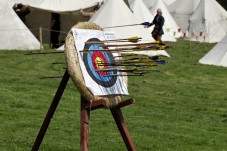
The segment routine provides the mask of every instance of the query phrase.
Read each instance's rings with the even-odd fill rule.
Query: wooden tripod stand
[[[106,102],[105,100],[95,100],[94,103],[90,104],[90,102],[89,102],[82,97],[81,98],[81,105],[80,116],[81,120],[80,131],[80,151],[88,151],[88,140],[89,132],[88,134],[89,127],[90,111],[100,108],[105,108],[107,107]],[[56,109],[63,93],[68,81],[70,76],[69,75],[67,69],[61,81],[54,98],[47,113],[39,132],[33,145],[32,150],[33,151],[38,151],[45,134]],[[121,103],[115,107],[110,109],[111,112],[119,130],[123,139],[125,144],[128,151],[136,151],[135,145],[134,145],[129,133],[129,132],[124,121],[123,116],[121,110],[122,107],[135,103],[135,99],[130,99]]]

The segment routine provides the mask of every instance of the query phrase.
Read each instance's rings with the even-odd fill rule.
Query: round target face
[[[107,69],[111,67],[107,65],[110,64],[113,59],[113,57],[112,53],[110,53],[99,51],[105,48],[103,48],[103,44],[102,42],[101,46],[97,44],[86,44],[85,43],[84,50],[93,50],[88,53],[84,53],[83,56],[83,60],[88,73],[95,82],[104,87],[111,87],[115,84],[117,80],[117,76],[107,76],[117,74],[117,71],[99,71],[97,70]],[[100,42],[100,40],[96,38],[91,38],[93,39],[90,39],[86,42],[92,41],[96,41]]]

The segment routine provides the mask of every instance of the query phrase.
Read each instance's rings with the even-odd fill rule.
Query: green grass
[[[169,43],[173,47],[168,51],[171,56],[168,64],[160,67],[161,73],[147,75],[143,77],[129,77],[129,88],[130,96],[136,99],[136,104],[126,107],[122,109],[126,123],[138,151],[149,151],[153,150],[162,151],[222,151],[227,150],[227,75],[227,68],[199,64],[198,60],[208,52],[215,44],[201,44],[193,42],[180,41],[176,43]],[[65,65],[61,64],[53,65],[54,62],[64,62],[64,54],[46,55],[37,55],[27,56],[25,51],[0,51],[0,122],[0,151],[21,151],[30,150],[58,86],[61,79],[39,79],[40,77],[47,76],[63,75]],[[80,129],[79,108],[80,94],[70,80],[50,125],[40,148],[41,151],[64,151],[79,150],[80,139],[79,137]],[[89,137],[89,147],[91,151],[122,151],[126,150],[122,139],[113,120],[109,111],[101,109],[91,112],[91,119]]]

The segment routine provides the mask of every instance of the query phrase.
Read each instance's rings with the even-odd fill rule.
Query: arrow
[[[33,52],[25,54],[26,55],[33,55],[46,54],[53,54],[60,53],[64,53],[64,51],[56,51],[52,52]]]
[[[100,66],[107,66],[110,67],[108,66],[117,67],[150,67],[159,66],[156,64],[119,64],[111,63],[108,63],[104,64],[100,64]]]
[[[103,27],[103,29],[114,28],[124,27],[133,26],[141,25],[145,26],[149,26],[151,24],[148,22],[142,22],[144,23],[134,24],[123,25],[115,26]]]
[[[133,26],[142,25],[142,23],[140,24],[135,24],[123,25],[115,26],[103,27],[103,29],[114,28],[124,27]]]
[[[90,41],[84,43],[88,44],[103,44],[105,42],[133,42],[134,43],[139,41],[143,38],[136,36],[131,37],[122,39],[114,39],[110,40],[96,41]]]
[[[144,74],[112,74],[108,75],[104,75],[104,77],[115,76],[144,76]]]
[[[149,62],[111,62],[107,63],[97,63],[98,66],[157,66],[157,63]]]
[[[96,49],[90,50],[88,49],[80,50],[80,52],[85,53],[93,52],[93,51],[108,52],[112,53],[117,52],[117,53],[122,52],[126,52],[141,51],[147,51],[154,50],[152,51],[157,50],[163,49],[163,47],[161,48],[154,46],[156,47],[151,48],[150,46],[150,48],[146,47],[143,47],[139,48],[141,47],[129,48],[124,48],[108,49]]]
[[[148,57],[152,60],[157,60],[163,58],[163,57],[158,55],[156,56],[150,56],[143,54],[135,54],[133,53],[129,54],[123,53],[120,55],[113,56],[113,58],[125,58],[140,57]]]
[[[64,76],[49,76],[47,77],[40,77],[40,79],[47,79],[58,78],[62,78]]]
[[[125,72],[134,72],[132,73],[136,72],[134,73],[139,72],[160,72],[160,70],[156,70],[152,69],[147,70],[143,69],[145,70],[137,69],[99,69],[94,71],[99,72],[107,71],[110,72],[110,71]]]
[[[123,44],[101,44],[100,46],[112,47],[116,47],[129,46],[147,46],[145,47],[152,45],[154,45],[159,46],[159,42],[158,41],[156,42],[142,43],[137,43]]]

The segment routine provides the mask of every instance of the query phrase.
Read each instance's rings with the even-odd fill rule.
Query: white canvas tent
[[[107,27],[119,26],[128,25],[138,24],[140,23],[133,14],[125,3],[121,0],[107,0],[96,13],[89,21],[97,24],[104,28]],[[149,32],[143,26],[139,25],[137,26],[131,26],[115,28],[108,28],[103,30],[111,31],[115,32],[115,36],[117,39],[120,38],[125,38],[134,36],[138,36],[141,37],[145,40],[152,41],[154,41]]]
[[[227,12],[220,6],[221,5],[215,1],[217,0],[201,0],[195,12],[190,19],[190,29],[189,31],[190,35],[191,35],[189,39],[192,40],[204,42],[210,42],[208,43],[219,42],[226,34],[226,32],[224,26],[226,26],[227,24],[226,19],[227,21]],[[226,24],[223,26],[222,22]]]
[[[199,60],[200,63],[205,64],[220,66],[224,66],[227,67],[227,35],[217,44],[216,45],[216,46],[209,51],[206,55]]]
[[[68,32],[73,25],[80,21],[87,21],[90,19],[87,17],[83,17],[80,13],[79,15],[79,11],[81,8],[88,11],[94,6],[102,2],[104,0],[38,0],[34,1],[28,0],[11,0],[11,2],[20,2],[24,4],[28,4],[29,5],[31,9],[31,13],[26,16],[26,23],[29,29],[35,29],[31,32],[38,38],[39,38],[39,27],[43,27],[43,42],[45,43],[49,43],[50,41],[50,30],[51,16],[51,12],[59,13],[60,15],[61,33],[59,37],[60,41],[64,42],[65,37]]]
[[[169,12],[166,6],[166,4],[164,4],[163,0],[156,0],[155,4],[154,5],[151,10],[150,9],[152,15],[156,15],[157,8],[158,9],[160,8],[162,11],[162,15],[164,16],[165,20],[165,27],[167,28],[168,32],[168,33],[177,38],[181,37],[182,35],[183,34],[179,31],[179,27]]]
[[[172,15],[176,22],[179,26],[181,30],[185,33],[188,31],[189,25],[189,20],[191,16],[192,16],[196,9],[200,1],[201,0],[176,0],[175,2],[168,6],[168,9]]]
[[[40,48],[40,44],[39,42],[26,26],[20,19],[17,15],[12,8],[12,6],[7,2],[9,1],[1,0],[0,1],[0,21],[1,19],[0,26],[0,50],[33,50],[38,49]]]
[[[150,12],[148,8],[146,6],[143,1],[139,0],[134,0],[131,4],[130,6],[132,11],[133,11],[133,13],[140,22],[150,22],[152,21],[154,17]],[[164,34],[162,38],[163,41],[168,41],[175,42],[176,40],[176,38],[170,35],[167,30],[165,26],[163,27],[164,33]],[[152,27],[148,28],[149,33],[151,33],[154,27],[153,25]]]

